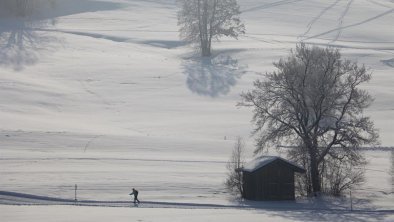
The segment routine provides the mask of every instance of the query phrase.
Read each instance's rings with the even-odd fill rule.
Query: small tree
[[[322,191],[322,180],[324,163],[330,158],[335,160],[359,162],[361,161],[358,147],[365,144],[372,144],[377,142],[378,135],[370,118],[363,115],[363,111],[372,103],[372,98],[366,91],[359,88],[360,84],[369,81],[371,76],[364,67],[350,61],[341,59],[341,55],[337,49],[329,48],[309,47],[303,44],[297,46],[296,50],[291,52],[290,56],[274,64],[278,71],[266,74],[264,80],[255,81],[253,90],[242,95],[243,100],[240,105],[253,107],[254,116],[253,120],[256,125],[255,134],[259,133],[256,153],[261,152],[265,147],[282,143],[289,145],[296,145],[297,149],[292,155],[304,162],[307,170],[310,192],[317,193]]]
[[[327,156],[319,167],[319,173],[321,180],[322,191],[333,196],[341,196],[345,191],[361,184],[365,181],[364,173],[365,171],[364,167],[367,163],[363,156],[358,152],[353,153],[351,156],[345,154],[341,148],[337,147],[331,153],[331,154]],[[310,169],[309,163],[310,163],[308,155],[304,147],[294,147],[288,151],[288,157],[302,166],[306,169]],[[310,173],[300,175],[296,175],[295,181],[296,183],[297,192],[304,196],[313,193]],[[332,157],[335,152],[335,158]]]
[[[183,40],[193,43],[197,43],[201,50],[202,56],[211,56],[211,44],[213,39],[216,40],[223,36],[226,36],[236,38],[241,34],[245,34],[245,27],[239,17],[240,13],[240,8],[236,0],[179,0],[180,10],[178,13],[178,24],[180,27],[180,35]]]
[[[356,159],[357,161],[352,160],[345,157],[344,159],[336,159],[331,157],[327,157],[323,163],[323,165],[320,170],[322,177],[322,187],[324,192],[334,196],[338,196],[342,195],[345,191],[350,189],[355,186],[362,184],[365,180],[364,173],[365,171],[363,167],[367,163],[360,159]]]
[[[243,182],[241,169],[245,163],[244,156],[244,143],[241,137],[238,137],[233,149],[230,159],[227,164],[228,174],[225,184],[226,188],[232,193],[242,196],[243,194]]]

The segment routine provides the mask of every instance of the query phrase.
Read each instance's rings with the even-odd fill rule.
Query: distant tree
[[[0,8],[8,10],[10,14],[12,14],[16,16],[23,17],[32,15],[35,11],[37,11],[41,9],[48,8],[48,6],[53,7],[55,3],[55,0],[1,0],[0,3]]]
[[[320,48],[315,46],[311,47],[302,44],[297,46],[295,51],[292,51],[289,57],[273,64],[278,70],[267,74],[263,80],[256,80],[252,91],[242,94],[243,99],[240,105],[253,107],[254,116],[253,120],[256,126],[254,133],[259,134],[256,153],[261,151],[268,146],[280,143],[297,146],[292,152],[293,158],[298,158],[298,162],[304,162],[307,170],[307,184],[310,188],[309,193],[318,193],[322,191],[322,178],[326,172],[342,172],[344,165],[328,165],[326,161],[337,161],[351,163],[361,163],[363,160],[358,148],[362,145],[377,143],[378,135],[373,123],[369,117],[364,116],[363,112],[372,102],[371,96],[364,90],[359,88],[360,84],[370,81],[371,74],[367,72],[366,68],[348,60],[343,60],[339,51],[333,48]],[[330,171],[323,167],[331,167]]]
[[[226,188],[232,193],[234,193],[242,197],[243,191],[242,173],[240,169],[242,168],[245,163],[244,156],[245,149],[244,147],[244,143],[241,137],[238,137],[233,149],[232,154],[228,162],[227,163],[228,175],[226,180],[225,183]]]
[[[180,35],[182,39],[189,42],[198,44],[202,54],[202,56],[211,56],[211,44],[213,39],[216,40],[223,36],[226,36],[236,38],[241,34],[245,34],[245,26],[241,21],[239,16],[241,12],[236,0],[178,0],[180,7],[178,14],[178,24],[180,27]]]

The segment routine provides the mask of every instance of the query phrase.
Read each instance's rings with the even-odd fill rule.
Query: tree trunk
[[[321,184],[319,172],[317,158],[316,159],[316,154],[312,151],[310,154],[310,159],[311,157],[310,164],[310,170],[312,186],[312,190],[315,195],[320,192],[321,192]]]
[[[207,57],[211,56],[211,51],[207,43],[205,41],[201,47],[202,49],[202,55],[203,57]]]
[[[21,16],[27,16],[29,7],[29,2],[25,0],[17,0],[17,5],[18,15]]]
[[[208,15],[209,17],[208,8],[208,1],[206,0],[204,0],[203,3],[202,21],[202,30],[201,28],[202,33],[199,34],[202,36],[201,40],[201,46],[202,56],[211,56],[209,40],[208,25]]]

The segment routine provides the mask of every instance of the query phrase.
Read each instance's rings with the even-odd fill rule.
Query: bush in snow
[[[238,137],[233,149],[230,159],[227,164],[228,173],[227,178],[225,182],[225,185],[228,191],[236,195],[242,196],[243,192],[243,182],[241,169],[245,163],[244,158],[244,143],[242,139],[243,138]]]
[[[364,168],[367,163],[359,152],[356,156],[351,156],[351,157],[344,155],[334,158],[330,156],[327,156],[319,168],[319,173],[321,176],[321,186],[324,193],[335,196],[341,196],[348,190],[355,188],[362,184],[365,180],[365,170]],[[299,194],[306,196],[313,193],[313,190],[311,184],[311,177],[310,173],[303,175],[296,175],[296,188]],[[289,158],[295,161],[307,169],[309,168],[309,161],[307,155],[299,152],[300,148],[296,149],[293,149],[288,152]]]

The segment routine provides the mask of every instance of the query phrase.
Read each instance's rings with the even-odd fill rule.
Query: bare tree
[[[245,149],[244,146],[244,142],[241,137],[238,137],[233,149],[230,159],[227,164],[228,174],[228,176],[225,182],[225,185],[227,189],[228,190],[232,193],[239,194],[237,195],[242,196],[243,192],[243,182],[241,169],[245,163],[244,156]]]
[[[178,13],[178,24],[180,27],[180,35],[183,40],[193,43],[197,43],[201,50],[202,56],[211,56],[211,44],[213,39],[216,40],[223,36],[226,36],[236,38],[241,34],[245,34],[245,27],[241,21],[239,16],[241,12],[236,0],[179,0],[180,10]]]
[[[242,94],[243,99],[240,105],[252,107],[254,113],[253,120],[256,126],[254,133],[259,134],[256,153],[261,151],[268,146],[282,143],[299,147],[298,153],[302,154],[303,161],[307,163],[307,169],[310,179],[311,192],[317,193],[322,191],[321,170],[325,161],[328,157],[334,159],[346,161],[350,160],[355,161],[360,157],[358,147],[365,144],[372,144],[377,143],[378,135],[370,118],[363,115],[363,110],[371,104],[372,98],[366,91],[359,88],[360,84],[370,80],[371,74],[367,72],[366,68],[348,60],[342,60],[339,50],[332,48],[309,47],[303,44],[299,44],[289,57],[273,64],[279,70],[266,74],[264,80],[256,80],[252,91]]]
[[[351,189],[355,186],[362,184],[365,180],[364,171],[365,173],[364,167],[366,163],[363,158],[349,159],[345,157],[345,159],[336,159],[328,156],[324,161],[320,170],[322,177],[322,187],[325,192],[335,196],[339,196],[343,194],[347,190]]]
[[[54,6],[55,2],[55,0],[1,0],[0,3],[0,8],[8,10],[8,13],[16,16],[23,17],[29,16],[42,9],[48,9]]]
[[[364,157],[360,153],[356,152],[355,155],[349,156],[343,153],[340,147],[335,147],[336,150],[331,151],[337,153],[335,159],[331,155],[327,155],[319,166],[319,174],[321,179],[322,191],[335,196],[339,196],[343,194],[343,192],[354,187],[362,184],[365,180],[364,174],[365,170],[364,168],[367,163]],[[310,163],[308,155],[304,147],[294,147],[288,151],[288,157],[302,166],[306,169],[310,169]],[[296,175],[296,187],[298,192],[302,195],[307,195],[312,193],[311,175],[308,173],[304,175]]]

